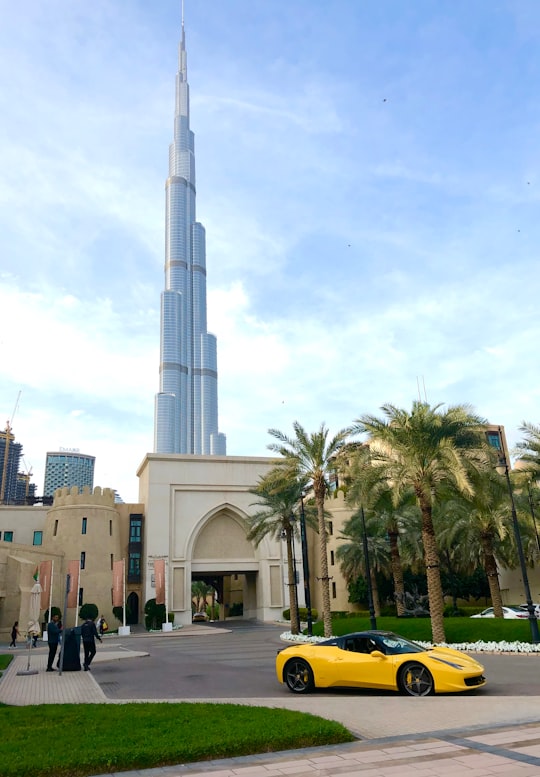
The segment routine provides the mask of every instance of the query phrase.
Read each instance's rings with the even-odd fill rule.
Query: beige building
[[[69,560],[80,560],[79,603],[94,602],[111,625],[119,625],[111,610],[112,566],[115,560],[126,559],[127,624],[143,623],[145,602],[155,597],[154,560],[166,560],[167,608],[177,625],[192,623],[191,583],[197,580],[205,581],[217,590],[221,619],[243,610],[243,617],[278,621],[289,604],[285,542],[266,538],[257,547],[247,539],[247,518],[258,508],[250,491],[275,463],[273,458],[147,454],[139,467],[139,503],[130,504],[115,503],[112,489],[58,490],[51,508],[0,506],[0,634],[7,635],[15,619],[23,626],[27,620],[27,601],[37,563],[51,558],[54,562],[53,604],[63,611],[67,565]],[[332,611],[346,611],[355,609],[348,601],[348,590],[336,557],[343,523],[353,514],[339,491],[327,500],[326,509],[331,514],[327,547]],[[308,530],[311,606],[321,613],[318,535]],[[504,602],[517,604],[525,600],[520,572],[500,570]],[[295,546],[299,605],[305,604],[301,544],[298,537]],[[529,570],[533,601],[540,602],[540,577],[535,570]],[[490,432],[499,434],[500,447],[507,453],[504,430],[490,426]],[[77,611],[72,607],[65,618],[66,626],[74,625]]]
[[[2,539],[0,543],[0,634],[7,635],[13,623],[18,620],[23,633],[28,621],[29,594],[34,583],[33,576],[40,561],[53,560],[52,593],[52,605],[64,612],[65,592],[68,561],[80,561],[79,604],[94,602],[108,622],[119,624],[112,613],[112,563],[117,560],[126,559],[126,594],[128,623],[138,623],[144,604],[141,600],[142,592],[142,536],[144,521],[144,506],[140,504],[115,504],[113,490],[96,487],[92,494],[87,486],[80,495],[78,487],[58,489],[51,508],[0,507],[0,528]],[[78,607],[68,609],[64,616],[65,626],[74,626],[78,616]]]

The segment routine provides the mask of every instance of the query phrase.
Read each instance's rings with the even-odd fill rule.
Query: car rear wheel
[[[291,659],[286,665],[284,671],[284,677],[287,687],[294,693],[307,693],[313,690],[314,686],[314,682],[313,673],[308,663],[304,659]]]
[[[432,675],[426,667],[419,663],[407,663],[401,669],[398,682],[399,688],[402,693],[414,696],[426,696],[434,693],[434,683]]]

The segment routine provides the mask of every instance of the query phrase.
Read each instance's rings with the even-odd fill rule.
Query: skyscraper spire
[[[182,25],[175,99],[174,136],[169,148],[169,174],[165,185],[166,199],[165,248],[165,287],[161,299],[160,391],[156,396],[154,438],[154,451],[160,453],[205,454],[223,455],[227,452],[225,436],[218,431],[217,356],[216,338],[207,332],[206,311],[206,265],[204,228],[196,219],[196,205],[194,135],[190,128],[189,86],[187,82],[187,55],[185,46],[184,5],[182,1]]]

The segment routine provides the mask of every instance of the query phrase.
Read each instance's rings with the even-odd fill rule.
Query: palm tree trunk
[[[320,559],[322,604],[324,631],[324,637],[332,637],[332,624],[329,580],[328,569],[327,546],[327,536],[324,512],[325,485],[324,480],[321,482],[314,482],[313,487],[317,509],[318,519],[319,539]]]
[[[374,613],[375,617],[380,617],[381,614],[380,609],[380,599],[375,571],[372,569],[370,569],[370,576],[371,582],[372,594]]]
[[[389,531],[388,534],[390,543],[391,565],[394,587],[394,592],[398,617],[405,614],[404,598],[405,591],[404,587],[403,572],[398,543],[398,532]]]
[[[296,581],[296,573],[292,548],[292,527],[288,526],[286,530],[287,564],[288,574],[289,598],[291,633],[297,635],[300,631]]]
[[[439,557],[432,517],[431,506],[422,492],[418,496],[422,519],[422,538],[424,549],[424,558],[426,570],[428,594],[433,643],[445,642],[444,617],[444,601],[441,582]]]
[[[493,551],[493,544],[491,538],[483,535],[481,539],[484,559],[484,568],[487,576],[491,599],[494,610],[494,617],[504,617],[503,610],[503,606],[496,560]]]

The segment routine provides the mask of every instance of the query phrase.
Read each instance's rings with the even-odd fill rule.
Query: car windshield
[[[396,655],[401,654],[425,652],[425,648],[398,635],[389,633],[390,634],[378,635],[376,640],[381,646],[382,651],[387,655]]]

